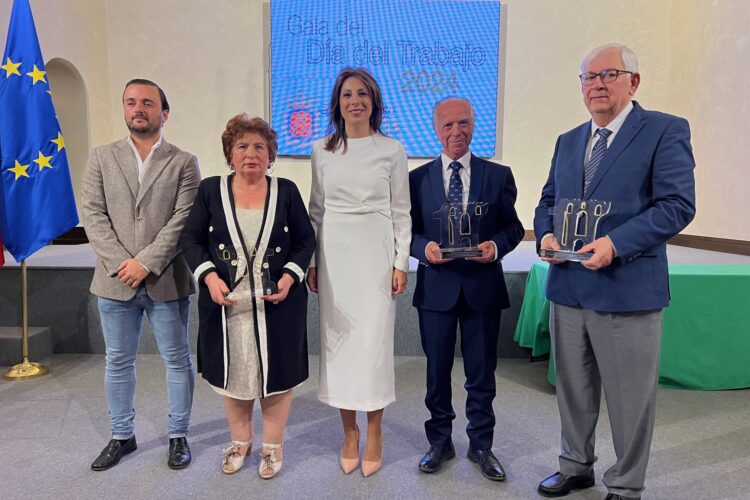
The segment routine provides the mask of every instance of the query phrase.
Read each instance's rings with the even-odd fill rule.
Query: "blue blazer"
[[[425,248],[430,241],[440,242],[440,226],[433,216],[447,200],[442,173],[442,160],[438,158],[411,171],[409,179],[411,200],[412,238],[411,253],[420,263],[417,273],[417,282],[413,299],[413,306],[427,310],[447,311],[456,304],[462,291],[473,309],[480,311],[510,307],[500,259],[515,248],[524,236],[524,230],[514,208],[517,192],[513,176],[509,167],[490,162],[472,155],[469,201],[479,201],[488,203],[488,211],[479,221],[479,242],[492,240],[497,247],[498,257],[495,262],[484,264],[458,259],[445,264],[432,266],[426,259]]]
[[[577,263],[570,262],[551,266],[547,287],[547,297],[556,303],[599,311],[620,312],[659,309],[669,305],[669,293],[666,242],[690,223],[695,213],[694,160],[691,147],[689,124],[685,119],[662,113],[645,110],[634,100],[634,107],[608,149],[592,180],[587,198],[612,202],[610,214],[601,220],[597,236],[609,236],[616,250],[616,257],[610,266],[596,271],[589,270]],[[558,137],[548,179],[543,189],[540,202],[535,211],[534,229],[538,247],[542,235],[553,232],[553,222],[549,210],[561,198],[582,198],[585,150],[591,133],[591,121],[587,122]]]

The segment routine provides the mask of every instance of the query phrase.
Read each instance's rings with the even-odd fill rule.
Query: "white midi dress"
[[[362,139],[349,139],[346,153],[340,148],[334,153],[324,150],[325,138],[313,144],[312,162],[313,176],[309,211],[317,237],[317,249],[311,267],[317,267],[321,341],[319,399],[332,406],[343,409],[366,411],[381,409],[395,400],[394,354],[393,350],[396,303],[392,290],[392,278],[394,267],[407,273],[411,229],[407,158],[403,146],[396,140],[377,134]]]

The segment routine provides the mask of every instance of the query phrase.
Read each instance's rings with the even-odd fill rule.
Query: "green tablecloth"
[[[660,367],[660,384],[664,386],[708,390],[750,388],[750,265],[669,265],[671,304],[664,312]],[[515,341],[523,347],[530,348],[534,357],[550,353],[549,325],[549,304],[544,295],[548,266],[545,262],[535,262],[527,277],[524,299],[514,337]],[[548,373],[549,382],[554,384],[554,368],[552,359]]]

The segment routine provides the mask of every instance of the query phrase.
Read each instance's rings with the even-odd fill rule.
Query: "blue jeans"
[[[141,285],[135,297],[128,301],[121,301],[98,297],[98,304],[106,350],[105,365],[105,387],[108,403],[113,439],[129,439],[134,433],[135,410],[133,404],[136,382],[135,364],[143,315],[145,311],[151,324],[161,356],[165,363],[169,413],[168,419],[169,438],[186,436],[188,431],[194,387],[194,375],[187,331],[189,311],[189,298],[166,302],[154,302],[147,293],[145,286]]]

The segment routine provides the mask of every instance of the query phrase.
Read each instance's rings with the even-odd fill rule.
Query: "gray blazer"
[[[146,290],[152,299],[159,302],[176,300],[194,293],[195,287],[191,272],[184,260],[178,253],[178,240],[195,197],[200,180],[200,174],[196,157],[162,140],[160,147],[155,150],[139,185],[136,161],[132,147],[125,139],[95,148],[90,153],[83,180],[82,191],[82,218],[88,238],[98,258],[90,290],[96,296],[125,301],[131,299],[137,291],[121,283],[117,276],[119,264],[129,258],[135,258],[151,272],[145,279]]]

